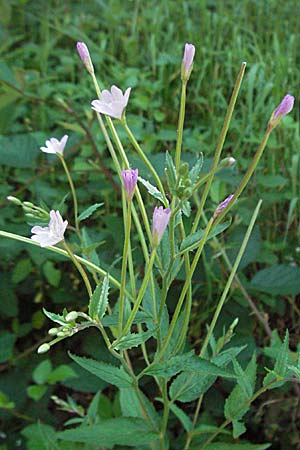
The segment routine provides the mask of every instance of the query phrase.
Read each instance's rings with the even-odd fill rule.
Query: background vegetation
[[[173,153],[180,95],[180,66],[184,42],[192,42],[196,47],[194,70],[188,86],[188,99],[184,145],[184,158],[189,161],[202,151],[205,159],[204,170],[208,170],[236,75],[243,60],[248,62],[247,70],[224,149],[224,156],[233,156],[237,161],[235,167],[220,172],[213,185],[210,198],[212,208],[234,189],[251,160],[271,113],[288,91],[298,98],[300,73],[299,30],[300,8],[297,0],[283,2],[252,0],[202,1],[150,0],[146,2],[116,0],[77,2],[12,0],[1,2],[0,34],[1,38],[0,87],[0,175],[1,229],[28,236],[30,227],[21,209],[7,202],[5,196],[10,195],[55,209],[60,205],[64,217],[71,216],[68,186],[58,160],[41,154],[39,147],[51,136],[70,135],[66,156],[73,175],[81,211],[91,204],[104,201],[104,206],[86,221],[85,236],[87,246],[92,236],[99,244],[90,257],[117,273],[120,267],[123,227],[120,206],[120,188],[89,102],[96,97],[89,77],[76,52],[75,41],[85,41],[89,47],[101,86],[107,88],[114,84],[124,89],[131,85],[132,92],[127,112],[128,120],[145,151],[162,175],[165,149]],[[73,310],[85,306],[84,288],[75,269],[62,258],[43,250],[1,238],[1,303],[0,362],[1,450],[19,448],[38,449],[39,430],[33,426],[38,420],[50,427],[61,429],[65,421],[77,416],[67,411],[61,411],[50,397],[55,395],[65,401],[69,394],[82,409],[88,405],[94,393],[102,389],[99,412],[105,417],[118,416],[120,409],[118,398],[112,401],[111,389],[70,362],[66,349],[108,360],[109,356],[99,344],[99,336],[91,330],[43,356],[37,356],[36,349],[45,338],[50,323],[41,310],[60,311],[64,304]],[[299,219],[299,111],[297,106],[271,136],[267,149],[254,178],[233,212],[233,223],[220,240],[221,246],[233,259],[258,199],[263,198],[262,212],[239,270],[239,278],[244,289],[234,285],[217,330],[217,335],[238,316],[239,320],[234,341],[246,344],[245,361],[257,350],[260,356],[262,373],[265,361],[276,353],[276,335],[282,338],[289,327],[292,349],[299,346],[300,318]],[[251,442],[271,442],[274,449],[300,448],[299,388],[290,385],[265,395],[248,414],[246,438]],[[228,269],[219,256],[220,248],[214,240],[206,247],[204,262],[195,276],[193,314],[190,341],[196,349],[227,278]],[[219,423],[228,386],[223,383],[209,390],[202,414],[214,424]],[[275,335],[273,340],[249,307],[250,296]],[[128,157],[134,168],[136,163],[128,144]],[[147,172],[140,166],[141,176],[148,178]],[[138,262],[141,255],[136,251],[134,258]]]

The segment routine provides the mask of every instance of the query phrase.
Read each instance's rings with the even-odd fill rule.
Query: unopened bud
[[[179,170],[179,174],[182,176],[186,176],[188,173],[189,167],[188,163],[181,163]]]
[[[25,207],[30,207],[31,208],[35,206],[32,202],[25,201],[24,203],[23,201],[23,205],[27,206]]]
[[[15,204],[19,206],[23,205],[22,204],[22,203],[18,198],[11,196],[7,196],[7,200],[10,201]]]
[[[233,166],[236,162],[236,159],[232,157],[226,157],[228,158],[224,158],[220,163],[220,167],[229,167]]]
[[[66,321],[69,322],[75,321],[78,317],[78,313],[76,311],[72,311],[68,313],[65,318]]]
[[[283,117],[293,110],[294,102],[294,96],[287,94],[283,99],[279,105],[274,112],[273,112],[269,122],[268,127],[271,129],[275,128],[280,121],[282,117]]]
[[[182,67],[181,74],[182,80],[187,81],[189,78],[192,71],[195,52],[195,46],[192,44],[186,43],[185,45],[184,54],[182,62]]]
[[[59,329],[54,327],[54,328],[49,329],[48,332],[49,335],[56,335],[58,333]]]
[[[225,200],[219,204],[215,211],[213,215],[213,219],[217,218],[226,207],[227,209],[227,207],[234,196],[234,194],[230,194]]]
[[[78,53],[82,61],[90,74],[94,74],[94,70],[91,58],[89,52],[88,48],[84,42],[77,42],[76,46],[77,48]]]
[[[38,347],[37,352],[38,354],[42,354],[48,352],[50,349],[50,345],[46,343],[42,344],[42,345]]]

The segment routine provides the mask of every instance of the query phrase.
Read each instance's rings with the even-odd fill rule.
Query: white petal
[[[121,90],[121,89],[114,85],[111,88],[111,93],[113,97],[113,100],[116,101],[121,101],[123,98],[123,94]]]
[[[131,87],[130,87],[128,88],[127,88],[124,94],[125,105],[126,107],[129,99],[129,98],[131,90]]]

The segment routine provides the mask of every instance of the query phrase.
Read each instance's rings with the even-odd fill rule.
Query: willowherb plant
[[[230,166],[236,162],[232,156],[220,160],[222,150],[246,66],[242,63],[233,91],[209,173],[202,176],[202,157],[191,167],[181,159],[187,85],[193,69],[195,46],[186,43],[181,68],[182,85],[176,148],[173,155],[166,153],[166,179],[162,180],[136,140],[127,123],[125,109],[128,105],[131,88],[127,88],[124,93],[114,85],[108,90],[100,91],[88,47],[82,42],[77,42],[77,49],[80,57],[92,79],[98,98],[91,102],[96,114],[123,190],[124,240],[120,280],[87,259],[84,249],[80,255],[74,253],[65,236],[72,232],[76,233],[79,248],[83,239],[79,218],[96,210],[94,205],[79,215],[76,190],[63,155],[68,136],[61,139],[50,138],[40,150],[57,155],[65,171],[73,198],[74,220],[72,226],[62,219],[59,211],[45,211],[41,208],[13,197],[8,199],[23,208],[26,214],[49,223],[45,227],[33,226],[31,239],[1,231],[0,236],[16,239],[66,255],[76,266],[85,284],[87,312],[64,310],[61,315],[44,310],[47,317],[58,325],[48,331],[52,339],[38,347],[38,354],[47,352],[62,340],[70,337],[89,327],[96,327],[100,332],[108,350],[115,359],[115,365],[71,354],[70,357],[86,370],[114,386],[119,393],[122,416],[100,421],[90,409],[85,414],[75,405],[56,398],[55,402],[67,410],[80,411],[79,426],[56,433],[57,443],[64,441],[76,443],[76,448],[112,448],[119,445],[143,449],[195,449],[234,448],[233,442],[246,431],[243,419],[251,404],[259,395],[290,380],[300,380],[300,354],[297,364],[289,359],[288,333],[279,347],[274,367],[268,370],[259,388],[256,381],[256,355],[243,369],[237,359],[244,348],[231,345],[231,339],[238,322],[237,318],[222,337],[216,340],[214,330],[259,212],[261,200],[256,207],[239,251],[206,333],[199,354],[187,349],[187,337],[193,299],[192,279],[207,240],[213,239],[230,225],[230,221],[224,222],[224,217],[237,202],[256,168],[272,131],[282,118],[292,110],[295,97],[286,95],[269,120],[265,134],[253,159],[236,190],[216,206],[208,219],[207,199],[215,175],[221,168]],[[230,380],[235,384],[225,402],[223,423],[212,425],[201,417],[202,399],[218,377]],[[151,177],[151,182],[138,176],[138,169],[132,169],[112,119],[117,119],[125,131],[135,151]],[[184,280],[172,314],[168,304],[170,290],[180,270],[184,271]],[[137,269],[131,249],[131,236],[135,231],[144,259],[144,272]],[[145,377],[151,377],[153,397],[149,396],[143,386]],[[117,299],[109,299],[109,285],[119,290]],[[223,429],[232,425],[232,437],[226,435],[226,443],[222,441]],[[254,312],[264,326],[266,321],[254,306]],[[145,202],[145,193],[153,197],[153,205]],[[95,285],[99,275],[103,280]],[[198,227],[202,219],[204,227]],[[140,359],[144,364],[140,370]],[[92,281],[91,274],[97,274]],[[185,220],[194,215],[193,220]]]

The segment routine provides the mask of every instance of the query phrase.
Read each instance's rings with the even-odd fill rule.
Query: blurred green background
[[[300,71],[299,1],[288,0],[284,2],[252,0],[138,1],[106,0],[72,1],[0,1],[0,164],[0,229],[30,237],[30,228],[21,209],[7,202],[6,196],[10,195],[55,209],[59,207],[64,217],[72,217],[72,202],[64,174],[56,158],[40,153],[39,148],[50,137],[70,136],[66,151],[66,158],[73,175],[81,211],[93,203],[104,202],[104,206],[85,222],[86,245],[93,239],[100,244],[91,257],[103,267],[119,273],[123,231],[120,186],[89,102],[96,97],[91,80],[76,52],[75,42],[83,41],[88,45],[101,87],[108,88],[114,83],[122,89],[132,87],[127,113],[128,121],[144,150],[163,177],[164,151],[174,152],[180,93],[180,68],[184,42],[196,45],[194,68],[188,87],[183,158],[190,162],[202,151],[205,162],[203,172],[208,170],[234,83],[242,61],[247,61],[247,70],[222,154],[237,159],[235,167],[221,171],[214,181],[207,207],[208,213],[236,187],[256,150],[271,114],[287,92],[296,96],[295,108],[272,135],[255,175],[233,212],[233,223],[220,240],[232,260],[258,199],[263,198],[262,211],[239,271],[243,286],[262,313],[267,315],[271,329],[283,337],[286,327],[290,329],[292,346],[298,347],[300,329],[299,208],[299,113],[298,102]],[[118,398],[113,401],[109,388],[71,364],[65,349],[75,349],[102,359],[109,358],[93,331],[60,345],[48,354],[37,357],[36,348],[45,338],[50,323],[42,312],[42,307],[55,312],[83,307],[86,303],[83,286],[75,269],[65,260],[46,251],[0,238],[1,268],[0,397],[1,419],[0,449],[34,448],[38,439],[34,425],[38,420],[50,427],[60,428],[70,417],[70,413],[58,411],[50,396],[54,394],[64,399],[70,394],[82,407],[87,407],[92,394],[103,388],[100,413],[107,417],[119,414]],[[299,410],[299,389],[290,387],[268,394],[249,412],[247,438],[251,442],[272,442],[272,449],[300,449]],[[211,242],[206,248],[204,260],[196,275],[194,284],[195,298],[190,338],[196,349],[227,278],[227,268],[217,254],[217,247]],[[238,287],[234,285],[218,328],[217,334],[237,317],[241,318],[234,340],[248,345],[245,358],[256,350],[261,356],[261,372],[269,354],[259,348],[270,345],[269,337],[252,314],[245,296]],[[226,385],[211,390],[204,405],[205,414],[218,423],[222,414]],[[120,132],[133,168],[137,164],[135,155],[124,135]],[[138,164],[142,176],[148,178],[147,170]],[[136,249],[135,261],[142,264],[142,257]],[[149,197],[149,215],[154,206]]]

